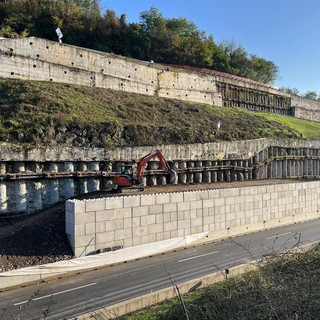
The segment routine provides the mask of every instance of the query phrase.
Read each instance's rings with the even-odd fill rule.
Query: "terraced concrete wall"
[[[315,181],[239,188],[202,190],[189,192],[181,192],[114,197],[89,200],[70,200],[66,202],[66,232],[76,257],[101,250],[112,250],[116,248],[126,248],[149,243],[161,243],[161,241],[207,232],[208,239],[218,239],[233,235],[260,230],[303,220],[313,219],[319,217],[320,200],[319,196],[320,188],[320,181]]]
[[[21,39],[8,39],[0,40],[0,59],[1,63],[0,76],[7,78],[13,78],[60,82],[99,87],[156,96],[213,104],[222,105],[221,97],[217,92],[214,77],[203,76],[192,72],[178,72],[157,64],[131,59],[124,57],[59,43],[37,38],[25,38]]]
[[[319,102],[299,97],[285,93],[273,87],[247,79],[212,71],[208,72],[197,70],[175,68],[154,63],[142,61],[74,46],[63,44],[56,42],[32,37],[19,39],[0,39],[0,77],[47,81],[86,85],[156,96],[217,105],[218,106],[234,106],[269,112],[281,113],[315,121],[320,121]]]

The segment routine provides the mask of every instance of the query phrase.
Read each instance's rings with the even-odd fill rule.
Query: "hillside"
[[[136,146],[166,144],[205,143],[210,142],[254,139],[263,137],[274,138],[293,138],[316,139],[320,137],[320,124],[288,117],[251,112],[243,109],[214,106],[160,98],[99,88],[32,81],[10,80],[0,78],[0,141],[6,141],[16,143],[26,143],[32,145],[54,145],[104,147],[108,148],[116,146]],[[215,125],[217,121],[221,121],[221,128],[219,132],[215,132]]]

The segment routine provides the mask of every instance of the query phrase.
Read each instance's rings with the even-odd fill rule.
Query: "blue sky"
[[[119,17],[124,12],[127,16],[127,22],[139,22],[139,16],[142,11],[149,10],[152,6],[158,8],[165,18],[185,18],[192,22],[201,30],[214,37],[216,43],[220,43],[225,40],[234,41],[237,45],[242,45],[249,54],[255,54],[260,57],[274,62],[279,67],[279,79],[273,84],[278,87],[297,88],[302,95],[308,91],[314,91],[320,94],[320,0],[197,0],[137,0],[101,0],[100,5],[103,11],[113,9]]]

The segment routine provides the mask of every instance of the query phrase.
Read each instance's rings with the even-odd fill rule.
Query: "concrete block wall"
[[[0,70],[0,76],[4,77],[80,84],[137,93],[177,99],[222,105],[221,97],[217,93],[214,76],[206,76],[192,72],[179,73],[161,65],[137,60],[115,55],[63,44],[39,38],[23,38],[21,39],[5,39],[0,41],[0,58],[5,67]]]
[[[82,256],[99,250],[110,250],[121,247],[125,248],[207,232],[209,240],[218,239],[243,233],[255,231],[319,217],[320,200],[319,196],[320,188],[320,181],[313,181],[239,188],[219,189],[152,194],[129,196],[124,196],[87,200],[70,200],[66,202],[66,232],[75,255]]]
[[[190,70],[173,68],[154,63],[142,61],[74,46],[63,44],[56,42],[32,37],[17,39],[0,39],[0,58],[1,62],[0,77],[25,79],[80,84],[157,96],[217,105],[222,107],[223,103],[221,95],[217,89],[217,82],[228,84],[290,98],[297,117],[320,122],[320,116],[318,112],[320,106],[320,102],[288,94],[270,86],[242,78],[220,73],[203,73]]]

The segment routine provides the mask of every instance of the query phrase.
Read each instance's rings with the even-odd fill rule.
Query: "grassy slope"
[[[104,89],[81,86],[31,81],[7,80],[0,78],[0,141],[5,141],[34,144],[52,144],[57,143],[69,145],[90,145],[99,147],[137,145],[147,145],[179,143],[201,143],[226,140],[244,140],[264,137],[275,138],[301,138],[308,139],[320,137],[320,124],[282,116],[251,112],[243,109],[211,106],[198,103],[193,103]],[[215,129],[215,122],[221,120],[221,131],[217,134],[212,134]],[[94,138],[89,139],[82,131],[89,132]],[[73,138],[80,135],[82,140]]]

